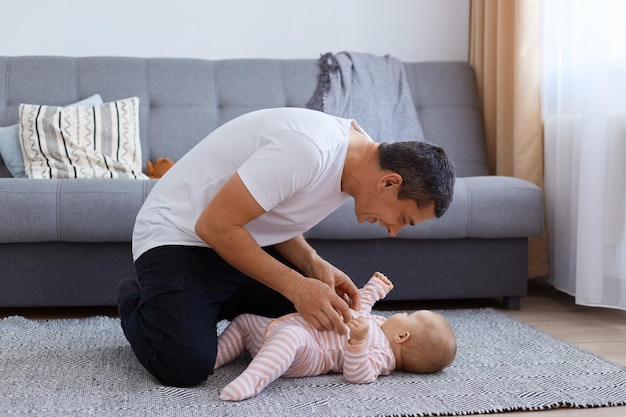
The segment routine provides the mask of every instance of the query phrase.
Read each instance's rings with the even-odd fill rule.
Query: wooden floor
[[[556,291],[549,286],[538,281],[532,281],[529,287],[529,295],[522,300],[521,309],[517,311],[509,311],[501,309],[498,300],[482,300],[447,302],[438,302],[427,305],[421,303],[418,308],[465,308],[494,307],[514,318],[621,365],[626,367],[626,311],[597,308],[583,307],[575,304],[572,297]],[[92,315],[102,315],[117,316],[115,308],[85,309],[0,309],[0,317],[19,315],[35,319],[66,318],[82,317]],[[626,411],[626,407],[608,407],[592,409],[574,409],[566,408],[536,412],[515,412],[494,415],[534,417],[578,417],[582,416],[603,417],[626,417]],[[401,306],[396,303],[389,303],[384,306],[392,309],[401,308],[411,309],[416,306]]]

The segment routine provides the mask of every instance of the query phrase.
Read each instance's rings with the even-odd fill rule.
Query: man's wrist
[[[314,277],[315,265],[316,263],[320,262],[321,258],[315,250],[311,249],[311,251],[306,252],[303,261],[303,272],[309,277]]]
[[[278,291],[280,293],[293,303],[295,304],[296,300],[296,296],[298,292],[299,288],[303,283],[303,279],[307,279],[302,275],[293,269],[293,276],[287,281],[286,285],[283,289]]]
[[[317,253],[306,241],[302,235],[300,235],[290,240],[277,245],[275,246],[278,250],[286,259],[303,272],[304,275],[308,277],[313,277],[314,264],[318,261],[319,257]]]

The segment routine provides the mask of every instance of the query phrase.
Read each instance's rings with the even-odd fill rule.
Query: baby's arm
[[[361,295],[362,301],[360,312],[363,313],[369,313],[376,302],[384,298],[394,287],[390,280],[386,276],[379,272],[376,272],[362,289],[359,290]]]
[[[369,333],[369,322],[367,318],[362,316],[353,319],[348,323],[349,331],[349,336],[348,343],[352,345],[358,345],[367,342],[367,338]]]
[[[395,360],[383,349],[379,346],[369,346],[368,341],[369,327],[370,323],[368,318],[364,317],[359,317],[351,321],[348,325],[350,332],[350,337],[344,347],[344,355],[343,374],[347,381],[353,383],[369,383],[375,381],[380,374],[385,375],[390,373],[395,364]]]

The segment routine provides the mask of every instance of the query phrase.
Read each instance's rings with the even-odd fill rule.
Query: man
[[[355,199],[355,212],[359,222],[380,223],[393,237],[407,224],[413,225],[444,214],[451,200],[454,181],[454,168],[441,148],[417,142],[382,144],[372,141],[356,122],[307,109],[281,108],[256,111],[232,120],[214,131],[175,164],[155,186],[138,214],[133,235],[133,254],[139,280],[123,280],[118,289],[118,304],[123,330],[140,362],[164,384],[183,387],[201,383],[213,371],[217,350],[216,323],[223,318],[231,319],[242,312],[275,317],[296,310],[317,329],[334,329],[346,334],[351,308],[358,310],[360,306],[359,290],[347,275],[317,255],[302,235],[351,197]]]

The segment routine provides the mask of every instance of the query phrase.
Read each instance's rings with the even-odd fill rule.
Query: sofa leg
[[[519,296],[513,296],[511,297],[503,297],[503,305],[505,309],[510,310],[519,310],[521,306],[521,297]]]

